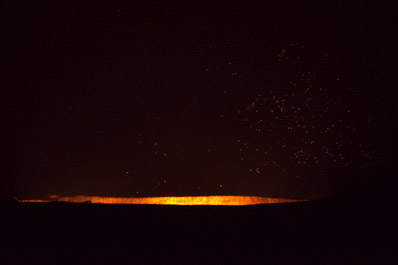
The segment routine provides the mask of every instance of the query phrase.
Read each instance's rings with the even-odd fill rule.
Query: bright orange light
[[[230,206],[247,205],[265,204],[280,203],[295,202],[300,200],[298,200],[279,198],[273,198],[254,196],[194,196],[172,197],[121,197],[110,197],[88,196],[80,196],[65,197],[51,196],[51,199],[47,200],[21,200],[21,202],[48,202],[55,201],[81,203],[86,202],[105,204],[139,204],[162,205],[232,205]]]

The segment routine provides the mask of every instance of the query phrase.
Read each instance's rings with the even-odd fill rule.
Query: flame
[[[246,205],[266,204],[296,202],[301,200],[286,199],[282,198],[273,198],[254,196],[188,196],[176,197],[172,196],[166,197],[111,197],[89,196],[82,196],[82,195],[66,197],[62,197],[51,195],[49,200],[19,200],[22,202],[50,202],[54,201],[80,203],[87,202],[102,204],[139,204],[162,205],[229,205],[233,206]]]

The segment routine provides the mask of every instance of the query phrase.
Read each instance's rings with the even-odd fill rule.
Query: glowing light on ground
[[[281,198],[273,198],[254,196],[192,196],[172,197],[174,196],[166,197],[111,197],[89,196],[83,196],[79,195],[79,196],[64,197],[52,196],[47,200],[19,200],[22,202],[56,202],[54,201],[80,203],[88,202],[102,204],[138,204],[161,205],[229,205],[234,206],[245,205],[268,204],[293,202],[302,201],[302,200],[287,199]]]

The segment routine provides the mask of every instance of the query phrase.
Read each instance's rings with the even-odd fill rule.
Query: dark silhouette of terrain
[[[397,237],[393,206],[386,201],[368,199],[360,200],[327,199],[315,201],[281,204],[249,206],[241,207],[120,205],[79,204],[55,202],[51,203],[3,203],[2,212],[3,220],[1,242],[5,251],[2,255],[2,264],[21,263],[35,259],[42,261],[50,257],[72,264],[75,258],[104,262],[110,264],[119,263],[140,264],[154,262],[158,264],[169,263],[179,260],[186,264],[207,264],[211,263],[226,264],[238,261],[242,264],[256,263],[263,264],[272,263],[339,264],[376,263],[383,264],[391,258],[394,250],[392,243]]]

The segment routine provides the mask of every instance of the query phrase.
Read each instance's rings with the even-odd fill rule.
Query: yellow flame
[[[51,196],[49,200],[19,200],[22,202],[49,202],[54,201],[80,203],[87,202],[103,204],[139,204],[162,205],[235,205],[233,206],[244,205],[269,204],[278,203],[297,202],[298,200],[279,198],[273,198],[254,196],[188,196],[176,197],[172,196],[166,197],[111,197],[89,196],[78,195],[78,196],[65,197]]]

